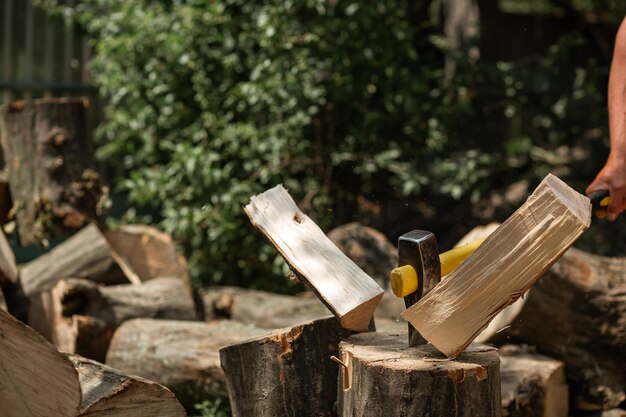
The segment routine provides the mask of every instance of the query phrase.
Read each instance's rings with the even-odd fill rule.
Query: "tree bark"
[[[9,183],[14,205],[20,239],[23,245],[34,243],[44,244],[51,239],[71,234],[97,217],[100,200],[103,193],[99,176],[94,167],[93,157],[86,125],[86,109],[89,103],[86,99],[55,98],[13,103],[2,107],[0,111],[0,136],[5,159],[9,168]]]
[[[54,248],[49,252],[26,264],[21,270],[19,279],[23,293],[29,297],[50,289],[62,278],[83,278],[98,282],[112,284],[129,283],[129,278],[115,261],[113,253],[105,238],[95,224],[90,224],[79,232]]]
[[[70,359],[78,373],[78,378],[82,392],[82,400],[77,417],[141,417],[148,416],[171,417],[186,417],[184,409],[170,390],[154,382],[139,377],[127,375],[102,364],[77,355],[69,355]]]
[[[507,345],[499,349],[501,363],[500,368],[502,387],[501,395],[502,401],[503,417],[569,417],[568,388],[565,378],[565,366],[563,362],[535,353],[526,347]]]
[[[496,335],[496,342],[519,340],[535,345],[538,351],[565,362],[573,408],[583,410],[608,410],[616,407],[626,399],[626,366],[623,359],[626,348],[626,336],[624,332],[626,325],[626,258],[611,258],[598,256],[571,248],[528,293],[521,311],[508,327]]]
[[[29,314],[31,326],[51,341],[61,350],[68,353],[74,353],[103,362],[110,342],[114,332],[124,321],[135,318],[154,318],[180,320],[193,320],[197,318],[196,310],[191,291],[183,281],[178,278],[157,278],[137,286],[131,284],[105,287],[86,280],[74,279],[62,280],[51,290],[41,294],[31,302],[31,310]]]
[[[135,319],[124,323],[117,329],[111,342],[107,356],[106,364],[123,372],[156,381],[172,390],[180,401],[187,407],[211,397],[227,397],[227,391],[225,378],[219,362],[219,348],[262,334],[267,331],[251,326],[229,321],[220,321],[212,323],[166,320]]]
[[[112,249],[136,274],[141,282],[160,277],[177,277],[183,280],[191,288],[190,279],[186,260],[178,251],[171,237],[150,226],[142,225],[124,225],[114,230],[106,231],[105,236]]]
[[[48,342],[33,330],[4,311],[0,310],[0,385],[0,414],[5,417],[60,417],[75,416],[81,400],[81,392],[76,371],[67,357],[59,352]]]
[[[501,416],[499,359],[496,349],[474,343],[454,360],[447,360],[431,344],[408,348],[406,344],[406,335],[369,333],[353,336],[341,342],[340,349],[344,362],[348,362],[348,368],[343,370],[342,383],[339,388],[338,414],[345,417],[394,416],[429,417],[434,416],[459,417],[488,417]],[[351,382],[346,383],[346,374],[351,374]]]
[[[254,416],[259,417],[291,416],[296,417],[333,416],[337,394],[338,365],[331,360],[331,356],[338,355],[339,341],[355,332],[343,329],[335,316],[312,321],[251,340],[220,349],[221,364],[226,374],[230,402],[234,417]]]

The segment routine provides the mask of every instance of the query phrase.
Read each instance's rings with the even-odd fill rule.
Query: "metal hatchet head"
[[[401,266],[409,265],[414,269],[417,274],[417,289],[404,297],[405,305],[408,308],[413,305],[439,283],[441,279],[441,268],[439,254],[435,237],[433,233],[421,230],[414,230],[401,236],[398,240],[398,252],[399,256],[398,265]],[[428,343],[417,331],[411,324],[408,324],[409,336],[409,346],[415,346]]]

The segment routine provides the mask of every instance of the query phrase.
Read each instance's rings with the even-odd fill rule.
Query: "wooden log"
[[[111,248],[102,234],[95,224],[90,224],[79,232],[54,248],[49,252],[26,264],[20,271],[20,282],[23,293],[28,297],[49,290],[62,278],[83,278],[98,282],[110,284],[129,282],[129,278],[114,260]]]
[[[177,277],[186,282],[191,286],[187,263],[185,259],[176,248],[175,244],[170,236],[152,227],[145,225],[123,225],[116,229],[107,231],[104,234],[112,249],[137,275],[140,281],[144,281],[161,277]]]
[[[18,273],[14,254],[2,230],[0,227],[0,285],[9,285],[17,282]]]
[[[29,324],[57,346],[61,350],[68,353],[75,353],[95,360],[104,361],[109,344],[114,332],[124,321],[135,318],[156,318],[178,320],[197,320],[196,309],[191,291],[185,283],[178,278],[164,278],[154,279],[137,286],[132,284],[112,286],[100,286],[87,280],[73,279],[62,280],[51,290],[32,300],[29,315],[32,319]]]
[[[368,327],[377,305],[383,295],[383,290],[364,272],[332,243],[313,221],[300,210],[285,189],[279,185],[257,196],[253,196],[250,203],[245,207],[245,211],[254,225],[261,230],[276,247],[299,278],[307,282],[324,303],[341,321],[342,325],[346,328],[358,331],[365,331]]]
[[[4,311],[8,312],[8,309],[5,297],[4,292],[0,286],[0,310],[4,310]]]
[[[622,409],[612,409],[614,410],[601,411],[597,412],[585,413],[577,413],[572,416],[575,417],[626,417],[626,411]]]
[[[276,329],[289,327],[327,315],[329,311],[314,294],[308,291],[292,296],[279,294],[258,290],[253,290],[237,287],[207,287],[199,290],[205,322],[220,319],[228,319],[254,325],[261,328]],[[394,296],[391,292],[385,292],[375,312],[376,329],[381,322],[386,328],[393,325],[394,331],[406,329],[406,322],[400,318],[400,314],[405,309],[403,301]]]
[[[328,233],[328,237],[334,244],[366,273],[376,281],[378,285],[385,289],[389,289],[389,272],[397,266],[398,258],[398,250],[381,232],[375,229],[355,222],[339,226],[333,229]]]
[[[156,383],[137,376],[130,376],[100,363],[77,355],[70,355],[69,358],[78,372],[78,378],[82,392],[82,397],[78,417],[96,416],[100,417],[141,417],[148,416],[171,417],[185,417],[187,413],[170,390]]]
[[[591,224],[591,206],[588,198],[579,194],[553,175],[548,175],[529,198],[527,202],[499,227],[476,251],[445,279],[416,304],[402,314],[428,341],[449,357],[454,357],[461,353],[498,313],[521,297],[577,239]]]
[[[493,348],[478,344],[473,344],[454,360],[447,360],[430,344],[407,348],[405,334],[366,333],[353,336],[340,343],[341,354],[348,367],[343,370],[343,380],[339,390],[338,415],[345,417],[386,416],[405,416],[488,417],[501,416],[499,360],[497,351]]]
[[[135,319],[124,322],[116,331],[110,345],[107,355],[106,364],[123,372],[156,381],[172,390],[180,401],[187,407],[211,397],[227,397],[227,390],[224,373],[220,366],[219,351],[220,347],[268,332],[250,325],[229,321],[220,321],[211,323],[167,320]]]
[[[2,107],[0,111],[0,136],[5,159],[9,170],[9,182],[21,244],[45,243],[51,239],[69,235],[96,218],[103,192],[99,176],[95,168],[86,122],[86,109],[89,103],[85,98],[56,98],[12,103]]]
[[[0,377],[2,389],[0,389],[0,414],[5,417],[56,417],[75,416],[81,400],[81,390],[76,371],[67,357],[59,352],[47,341],[33,330],[4,311],[0,310]]]
[[[626,349],[624,330],[626,323],[626,258],[612,258],[599,256],[571,248],[527,294],[521,311],[507,323],[502,323],[504,328],[491,339],[499,344],[509,340],[518,340],[534,345],[538,351],[565,362],[572,408],[589,411],[615,408],[626,399],[626,365],[623,360]]]
[[[221,364],[226,374],[231,407],[234,417],[254,416],[261,417],[287,416],[298,417],[330,416],[335,414],[334,409],[337,396],[338,365],[331,360],[331,356],[337,356],[339,342],[355,332],[343,328],[336,317],[329,317],[308,322],[261,337],[225,347],[220,350]]]
[[[499,349],[500,361],[502,413],[503,417],[569,417],[568,390],[565,377],[565,363],[543,355],[538,354],[525,347],[508,345]]]

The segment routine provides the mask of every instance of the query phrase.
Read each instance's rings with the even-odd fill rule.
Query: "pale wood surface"
[[[430,343],[449,357],[459,355],[499,312],[522,296],[576,240],[589,226],[591,218],[591,208],[589,200],[569,187],[555,176],[548,175],[529,198],[527,202],[508,219],[464,262],[421,300],[402,314]]]
[[[60,280],[54,288],[32,299],[29,314],[31,326],[51,341],[61,350],[68,353],[76,353],[89,358],[104,361],[107,349],[114,331],[124,321],[135,318],[155,318],[185,320],[196,320],[197,316],[195,305],[191,291],[182,279],[165,277],[151,280],[139,285],[100,286],[90,281],[77,279]]]
[[[4,417],[62,417],[75,416],[81,400],[81,392],[76,371],[67,357],[59,352],[47,341],[33,330],[4,311],[0,310],[0,414]]]
[[[508,345],[499,349],[500,359],[500,370],[502,385],[501,397],[502,401],[503,417],[569,417],[568,390],[565,375],[565,363],[530,351],[523,347]]]
[[[186,417],[185,410],[170,390],[154,382],[139,377],[126,375],[119,371],[92,360],[76,355],[69,355],[70,359],[77,371],[82,391],[82,399],[78,417],[146,417],[150,416],[169,417]]]
[[[226,374],[230,402],[234,417],[273,417],[277,416],[304,417],[333,416],[337,396],[338,365],[330,359],[332,355],[337,356],[339,342],[355,332],[341,328],[339,320],[332,315],[323,318],[303,323],[263,336],[225,347],[220,350],[221,364]]]
[[[367,329],[375,309],[383,294],[383,290],[362,270],[333,244],[312,220],[302,212],[281,184],[259,195],[252,197],[245,210],[253,224],[263,232],[276,247],[296,273],[309,284],[334,314],[341,319],[342,325],[347,328],[361,331]]]
[[[177,277],[183,280],[190,286],[190,279],[186,260],[177,250],[175,244],[170,236],[152,227],[145,225],[124,225],[114,230],[109,230],[104,233],[107,240],[115,253],[121,257],[137,275],[142,282],[159,277]]]
[[[0,310],[8,311],[7,305],[5,297],[4,292],[0,286]]]
[[[110,246],[96,225],[90,224],[74,235],[45,254],[30,262],[23,267],[20,272],[20,281],[24,294],[29,297],[40,292],[50,290],[61,278],[82,278],[109,283],[121,283],[129,282],[112,258]]]
[[[215,396],[225,397],[227,393],[224,372],[220,366],[219,349],[227,345],[245,340],[268,332],[268,330],[232,321],[220,321],[211,323],[184,321],[144,319],[134,319],[125,322],[117,330],[111,342],[107,356],[106,364],[129,374],[136,375],[158,382],[170,388],[184,405],[190,407],[194,404]]]
[[[352,388],[347,391],[339,389],[338,416],[347,417],[394,416],[431,417],[435,416],[456,417],[501,417],[499,359],[496,349],[485,345],[473,344],[455,360],[447,360],[430,344],[407,348],[406,334],[387,334],[374,332],[355,335],[340,343],[340,351],[352,356]]]
[[[17,280],[18,273],[14,254],[8,242],[4,233],[0,227],[0,281],[7,281],[13,283],[15,283]]]

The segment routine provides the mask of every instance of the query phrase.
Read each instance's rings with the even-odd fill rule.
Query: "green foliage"
[[[206,400],[201,403],[194,405],[195,412],[192,413],[191,416],[196,417],[230,417],[231,414],[229,409],[228,404],[223,403],[221,399],[217,399],[212,401]]]
[[[282,182],[324,226],[350,220],[359,195],[372,195],[388,200],[410,197],[435,197],[443,201],[477,201],[493,188],[525,178],[534,182],[550,170],[565,175],[591,175],[576,165],[589,154],[588,140],[606,137],[604,95],[600,88],[606,84],[606,66],[597,66],[585,40],[577,36],[566,37],[542,55],[511,63],[476,60],[459,51],[453,57],[457,65],[454,78],[444,72],[447,43],[432,17],[429,2],[386,0],[375,2],[336,0],[269,1],[249,0],[126,0],[84,0],[75,12],[77,17],[94,36],[95,53],[91,70],[103,96],[108,98],[106,118],[99,131],[101,158],[123,166],[128,176],[118,182],[139,209],[134,215],[146,214],[185,246],[194,275],[205,283],[226,283],[279,289],[286,284],[273,278],[280,264],[272,247],[251,227],[242,210],[250,196]]]

